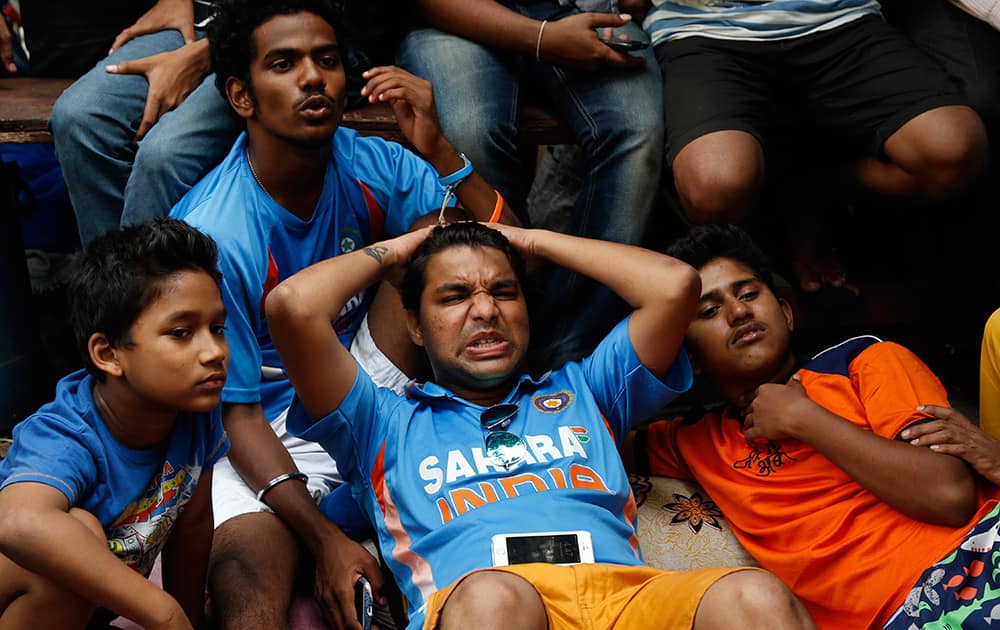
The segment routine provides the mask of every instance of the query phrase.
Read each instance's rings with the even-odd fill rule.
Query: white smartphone
[[[515,534],[500,534],[492,536],[492,548],[493,566],[502,566],[525,563],[542,562],[564,565],[583,563],[594,563],[592,540],[589,532],[581,530],[574,531],[521,533]]]

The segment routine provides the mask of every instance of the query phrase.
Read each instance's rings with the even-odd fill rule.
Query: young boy
[[[211,467],[229,448],[220,420],[219,403],[229,358],[214,242],[182,221],[161,219],[95,240],[73,271],[69,284],[71,320],[86,369],[68,375],[57,385],[56,398],[15,427],[13,444],[0,469],[0,627],[80,628],[122,615],[147,628],[190,628],[202,623],[206,565],[212,537]],[[146,579],[162,549],[163,591]]]
[[[731,226],[702,226],[670,248],[671,254],[698,269],[703,284],[699,308],[685,336],[695,373],[706,376],[725,399],[726,406],[693,422],[665,421],[652,424],[646,434],[652,474],[696,479],[720,506],[741,543],[764,567],[780,577],[803,602],[820,628],[881,628],[909,628],[939,621],[934,627],[983,627],[1000,595],[992,556],[996,551],[996,487],[984,484],[978,497],[975,477],[961,459],[907,443],[905,431],[931,416],[918,405],[948,405],[944,388],[927,367],[906,348],[868,336],[852,338],[807,360],[796,359],[789,346],[793,320],[789,305],[775,295],[761,253],[743,232]]]

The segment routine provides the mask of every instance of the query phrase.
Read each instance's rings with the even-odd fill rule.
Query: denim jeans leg
[[[137,37],[124,45],[71,85],[56,101],[50,121],[54,143],[77,219],[81,240],[84,245],[102,234],[118,229],[123,205],[124,189],[132,167],[136,149],[134,138],[144,109],[148,83],[144,75],[119,75],[107,73],[104,66],[127,60],[136,59],[175,49],[184,44],[178,31],[170,30]]]
[[[466,39],[431,28],[419,28],[409,33],[402,42],[397,58],[399,65],[432,83],[437,110],[443,132],[454,147],[468,156],[477,172],[490,184],[500,191],[513,208],[523,210],[526,190],[519,177],[519,162],[516,144],[516,126],[519,101],[518,60],[512,56],[488,49]]]
[[[215,74],[210,74],[202,82],[176,109],[163,115],[139,144],[132,169],[124,190],[124,205],[120,221],[122,226],[136,224],[157,216],[166,216],[177,201],[212,168],[228,154],[243,125],[215,85]]]
[[[663,165],[664,138],[661,75],[652,50],[643,53],[646,62],[643,67],[631,69],[608,69],[599,73],[577,71],[540,63],[533,70],[534,83],[546,89],[548,99],[574,130],[585,157],[584,186],[573,210],[572,233],[582,236],[636,245],[644,244],[657,196]],[[623,303],[607,289],[573,274],[558,270],[549,280],[542,294],[560,303],[540,306],[539,313],[570,312],[573,316],[554,323],[546,334],[557,356],[572,358],[586,353],[627,311]]]

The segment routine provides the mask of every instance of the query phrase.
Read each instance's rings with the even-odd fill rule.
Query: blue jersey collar
[[[433,382],[419,383],[412,381],[406,391],[408,398],[422,399],[430,401],[436,399],[452,399],[472,406],[481,407],[462,398],[450,390]],[[522,374],[513,388],[501,402],[507,402],[514,398],[523,389],[535,389],[544,383],[551,377],[552,371],[550,370],[535,378],[528,374]]]

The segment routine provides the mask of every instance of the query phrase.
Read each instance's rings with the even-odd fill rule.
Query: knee
[[[516,156],[517,151],[515,127],[511,121],[506,120],[490,107],[479,107],[470,102],[467,107],[456,108],[446,112],[440,111],[441,124],[444,133],[451,143],[469,156],[474,162],[494,162],[497,155]]]
[[[180,160],[184,159],[178,152],[178,139],[169,133],[157,133],[165,130],[155,125],[139,144],[134,159],[133,172],[142,174],[146,181],[162,182],[169,179],[177,179],[177,171]],[[189,182],[188,186],[192,185],[196,182]]]
[[[214,602],[218,603],[228,601],[234,594],[245,594],[249,596],[253,596],[262,591],[268,578],[250,558],[247,554],[235,549],[229,548],[218,551],[213,550],[209,563],[207,579],[208,587]]]
[[[61,94],[54,104],[49,121],[53,136],[58,141],[78,142],[83,138],[98,138],[91,120],[95,113],[92,109],[97,102],[90,90],[83,89],[78,83],[71,86]]]
[[[272,513],[252,513],[230,518],[215,530],[208,568],[207,583],[213,616],[236,628],[250,619],[263,618],[274,620],[276,627],[282,623],[290,604],[292,587],[299,560],[298,549],[291,534]]]
[[[581,138],[579,143],[589,155],[593,168],[598,174],[603,171],[613,172],[618,168],[625,168],[629,177],[646,179],[659,176],[664,160],[664,135],[661,116],[643,118],[639,117],[627,124],[613,125],[599,132],[597,139]]]
[[[723,578],[725,591],[724,600],[719,603],[729,608],[733,617],[747,620],[747,627],[768,627],[809,628],[813,627],[804,608],[791,591],[773,574],[762,571],[741,571]]]
[[[682,163],[675,161],[674,176],[675,184],[687,217],[691,221],[696,224],[738,222],[750,211],[763,181],[763,163],[758,165],[735,161]]]
[[[989,158],[989,145],[982,119],[969,107],[957,107],[952,109],[939,123],[928,130],[921,140],[921,165],[915,174],[924,184],[925,193],[931,198],[937,200],[947,199],[963,192],[972,185],[987,167]]]
[[[532,599],[539,599],[533,587],[523,579],[509,574],[488,571],[474,574],[464,579],[452,594],[451,599],[473,605],[477,609],[485,611],[491,609],[497,612],[514,609],[527,603]]]
[[[545,609],[540,597],[532,585],[524,579],[516,575],[494,571],[484,571],[468,576],[455,588],[442,612],[442,628],[463,627],[475,627],[483,619],[506,619],[510,627],[544,628],[546,623]]]
[[[213,553],[209,563],[207,579],[208,608],[212,617],[217,620],[220,628],[239,628],[249,619],[261,624],[266,616],[270,625],[260,625],[257,627],[281,627],[288,608],[287,602],[280,602],[269,599],[265,596],[275,590],[266,588],[265,582],[274,579],[274,576],[267,576],[243,554],[227,552],[217,554]]]
[[[55,102],[49,121],[54,143],[60,159],[85,160],[95,156],[103,159],[128,160],[133,150],[131,143],[135,132],[128,125],[125,105],[112,99],[111,104],[98,86],[79,85],[89,77],[89,74],[68,88]]]

